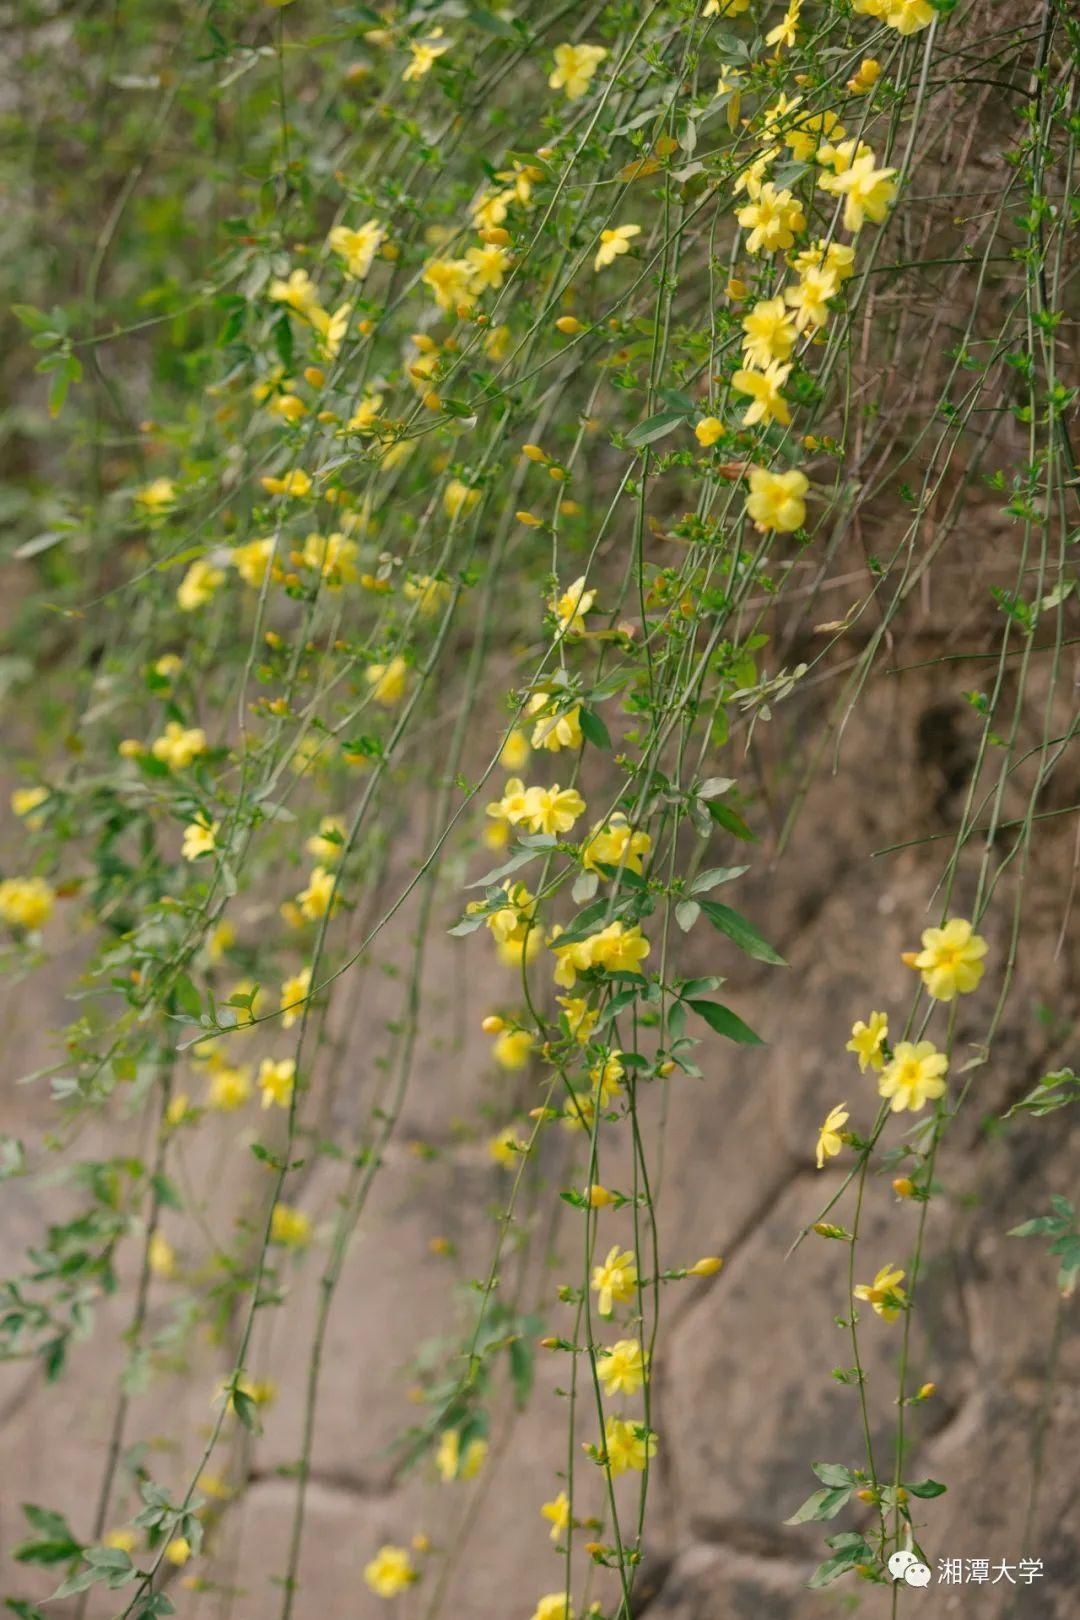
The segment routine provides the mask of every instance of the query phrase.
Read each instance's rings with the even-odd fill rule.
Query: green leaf
[[[847,1486],[852,1484],[853,1478],[851,1471],[846,1466],[833,1463],[821,1463],[815,1462],[811,1465],[813,1471],[821,1481],[823,1485],[834,1488]]]
[[[689,892],[693,895],[701,894],[743,875],[749,868],[746,864],[737,866],[713,868],[700,873],[691,883]]]
[[[714,1031],[740,1044],[762,1046],[766,1043],[752,1029],[727,1007],[719,1003],[694,999],[687,1002],[691,1009],[703,1017]]]
[[[946,1485],[929,1478],[917,1484],[907,1484],[905,1488],[909,1494],[921,1498],[933,1498],[944,1494],[947,1489]]]
[[[177,980],[174,990],[176,1004],[184,1014],[196,1020],[201,1016],[202,1004],[199,992],[191,980],[185,975],[181,975]]]
[[[675,906],[675,914],[678,925],[683,932],[689,932],[700,916],[700,906],[692,900],[682,900]]]
[[[852,1486],[833,1488],[825,1488],[812,1494],[793,1515],[784,1522],[790,1526],[812,1521],[823,1521],[833,1518],[846,1505],[852,1494]]]
[[[490,886],[498,882],[504,877],[526,864],[540,854],[555,847],[556,843],[555,838],[544,835],[544,841],[526,849],[519,849],[505,862],[466,886],[471,889]]]
[[[860,1539],[858,1544],[845,1547],[817,1567],[809,1579],[808,1586],[813,1589],[820,1589],[861,1563],[874,1563],[873,1555],[868,1545]]]
[[[680,411],[659,413],[639,424],[626,435],[626,444],[633,448],[642,448],[667,435],[686,420],[684,413]]]
[[[703,900],[699,903],[703,912],[713,926],[730,938],[739,948],[754,959],[774,965],[787,965],[784,959],[768,944],[751,924],[736,911],[719,903]]]
[[[714,800],[707,802],[708,813],[715,822],[738,839],[749,842],[757,842],[756,837],[746,823],[737,813],[724,803]]]
[[[534,1371],[534,1355],[530,1342],[523,1336],[517,1336],[510,1341],[509,1354],[511,1378],[514,1390],[515,1403],[519,1410],[523,1409],[527,1404],[533,1383]]]
[[[580,728],[584,737],[595,747],[610,750],[612,745],[610,735],[604,721],[593,711],[583,706],[579,710],[579,718]]]

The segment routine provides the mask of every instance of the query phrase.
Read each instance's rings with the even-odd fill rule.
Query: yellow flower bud
[[[602,1186],[595,1184],[588,1189],[588,1200],[591,1208],[601,1208],[610,1205],[615,1201],[612,1193]]]
[[[913,1182],[907,1177],[898,1177],[893,1180],[892,1185],[893,1189],[897,1196],[904,1199],[908,1199],[913,1196],[915,1189]]]
[[[569,336],[577,335],[585,329],[583,323],[575,317],[568,315],[557,318],[554,324],[557,330],[564,335]]]
[[[309,366],[304,369],[303,374],[305,380],[314,388],[321,388],[325,383],[325,373],[321,368],[314,366]]]
[[[522,453],[528,460],[538,463],[547,462],[548,456],[540,446],[530,443],[522,445]]]
[[[483,1020],[481,1026],[483,1032],[487,1034],[497,1034],[502,1032],[506,1027],[505,1021],[499,1015],[488,1015]]]
[[[485,244],[501,246],[508,246],[511,240],[510,233],[502,227],[488,227],[479,232],[480,238]]]
[[[724,1263],[722,1257],[708,1256],[700,1259],[688,1269],[688,1275],[708,1277],[714,1275],[720,1271]]]
[[[528,526],[541,526],[543,521],[530,512],[525,510],[521,510],[515,513],[516,519],[520,522]]]
[[[144,751],[143,746],[137,739],[125,739],[118,745],[118,751],[123,758],[135,758],[140,756]]]
[[[660,1064],[658,1072],[661,1077],[668,1077],[675,1069],[675,1063],[669,1059]]]
[[[440,395],[436,392],[432,391],[425,394],[422,402],[425,408],[431,411],[437,411],[441,409],[442,405],[442,401]]]
[[[917,1396],[918,1400],[925,1400],[931,1398],[936,1392],[936,1384],[932,1382],[927,1382],[922,1385],[919,1390]]]

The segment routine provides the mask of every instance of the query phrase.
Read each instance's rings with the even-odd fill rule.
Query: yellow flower
[[[215,1110],[225,1112],[235,1111],[244,1105],[252,1096],[251,1071],[247,1066],[233,1066],[223,1065],[214,1069],[210,1077],[207,1106]]]
[[[569,1597],[564,1593],[551,1593],[539,1598],[531,1620],[574,1620],[574,1614]]]
[[[285,980],[281,987],[279,1009],[282,1014],[282,1028],[287,1029],[296,1023],[302,1012],[302,1005],[306,1000],[310,990],[311,972],[310,968],[304,968],[301,972]]]
[[[32,932],[42,927],[51,915],[55,900],[55,892],[45,879],[36,876],[27,878],[11,878],[0,881],[0,919],[9,926]]]
[[[520,1155],[527,1151],[527,1145],[518,1139],[514,1127],[508,1126],[490,1138],[488,1145],[489,1156],[498,1164],[504,1168],[514,1168]]]
[[[198,817],[184,828],[181,854],[184,860],[193,861],[204,854],[211,853],[216,847],[216,834],[219,826],[218,822],[208,822]]]
[[[488,1442],[481,1437],[473,1437],[462,1454],[460,1447],[460,1435],[457,1429],[448,1429],[443,1432],[435,1457],[437,1469],[444,1484],[457,1479],[467,1480],[475,1477],[482,1467],[488,1453]]]
[[[607,1317],[611,1315],[614,1303],[629,1303],[635,1298],[638,1276],[635,1257],[632,1251],[621,1251],[616,1244],[610,1250],[602,1263],[594,1266],[590,1287],[598,1294],[598,1308],[600,1315]]]
[[[642,934],[639,925],[627,926],[620,922],[614,922],[585,942],[589,945],[592,963],[610,972],[639,972],[641,964],[650,951],[650,943]]]
[[[346,825],[342,818],[334,816],[326,816],[320,820],[318,833],[309,838],[306,843],[306,850],[325,866],[340,858],[343,853],[346,834]]]
[[[882,1097],[891,1099],[892,1112],[921,1110],[927,1101],[939,1098],[946,1090],[947,1057],[938,1051],[930,1041],[922,1041],[917,1044],[905,1041],[897,1044],[892,1061],[881,1072],[878,1089]]]
[[[570,1526],[570,1503],[565,1491],[560,1490],[556,1497],[551,1501],[543,1504],[540,1509],[542,1516],[550,1521],[552,1525],[550,1536],[551,1542],[557,1542],[560,1536]]]
[[[268,297],[273,301],[282,303],[307,319],[314,308],[318,307],[318,291],[307,270],[300,268],[292,271],[287,279],[276,279],[271,281],[268,291]]]
[[[569,832],[578,818],[586,809],[585,801],[577,791],[571,788],[563,789],[556,783],[549,789],[534,786],[527,789],[524,798],[523,819],[528,822],[531,832],[550,835]]]
[[[793,470],[783,473],[774,473],[765,468],[752,468],[749,475],[750,493],[746,503],[746,512],[759,531],[775,530],[781,532],[791,532],[801,527],[805,520],[806,512],[804,498],[809,487],[808,479],[801,471]]]
[[[757,200],[760,196],[767,168],[779,153],[779,147],[773,145],[743,169],[736,178],[734,185],[735,194],[745,191],[749,199]]]
[[[839,1154],[843,1145],[840,1132],[850,1116],[842,1102],[830,1110],[819,1132],[816,1151],[817,1169],[823,1169],[826,1157],[832,1157]]]
[[[402,78],[405,82],[417,80],[427,75],[437,59],[451,48],[449,42],[441,43],[443,32],[441,26],[434,29],[425,41],[410,41],[411,60],[404,69]]]
[[[164,732],[151,746],[151,752],[155,758],[164,763],[173,771],[184,769],[206,750],[207,745],[205,733],[201,728],[184,728],[179,722],[169,721]]]
[[[790,357],[796,341],[796,333],[782,297],[759,301],[743,319],[742,327],[745,334],[744,355],[749,364],[763,368],[775,361],[785,361]]]
[[[885,1060],[882,1048],[888,1035],[888,1020],[886,1014],[872,1010],[868,1022],[857,1021],[852,1028],[851,1037],[844,1049],[858,1056],[860,1072],[864,1073],[868,1067],[878,1070],[882,1069]]]
[[[794,311],[795,325],[800,333],[819,328],[825,324],[828,318],[828,301],[838,292],[838,283],[835,276],[825,268],[812,268],[805,271],[795,288],[785,289],[784,300]]]
[[[384,707],[392,707],[401,701],[406,689],[408,666],[404,658],[398,654],[385,664],[371,664],[365,672],[365,677],[371,689],[372,696],[375,702]]]
[[[311,324],[319,335],[321,349],[328,359],[336,358],[340,351],[347,333],[352,306],[347,302],[331,313],[320,308],[313,309],[310,314]]]
[[[356,564],[357,544],[339,532],[334,532],[324,537],[315,532],[307,535],[301,555],[302,565],[318,572],[329,588],[338,589],[344,583],[354,583],[358,577]]]
[[[138,1535],[135,1530],[124,1527],[108,1531],[102,1538],[102,1545],[131,1554],[138,1545]]]
[[[628,224],[601,231],[598,248],[594,260],[594,269],[597,271],[613,263],[618,256],[625,254],[629,251],[631,240],[641,232],[641,226],[637,224]]]
[[[275,1105],[286,1109],[290,1105],[295,1081],[296,1065],[294,1059],[273,1060],[268,1058],[262,1060],[258,1075],[258,1084],[262,1097],[262,1107],[265,1109]]]
[[[448,582],[437,579],[429,575],[421,575],[413,579],[407,579],[403,586],[403,593],[406,599],[417,602],[419,615],[426,618],[434,617],[448,604],[452,596],[452,587]]]
[[[150,1271],[155,1275],[167,1280],[174,1276],[176,1268],[176,1256],[172,1246],[160,1231],[155,1231],[150,1240],[147,1252],[147,1260]]]
[[[190,1099],[186,1093],[179,1093],[171,1099],[166,1110],[165,1117],[166,1126],[171,1129],[176,1128],[187,1120],[190,1112]]]
[[[578,100],[586,94],[588,86],[598,67],[608,54],[606,49],[590,44],[576,45],[565,43],[554,47],[554,68],[548,79],[549,87],[556,90],[564,88],[567,100]]]
[[[527,762],[531,752],[530,742],[523,729],[516,727],[510,730],[503,744],[499,757],[500,766],[508,770],[518,770]]]
[[[605,1421],[604,1450],[610,1473],[615,1476],[627,1471],[643,1471],[648,1460],[656,1454],[657,1439],[654,1433],[641,1425],[609,1416]]]
[[[924,985],[934,999],[946,1002],[951,1001],[959,994],[969,993],[977,988],[985,968],[984,958],[988,949],[986,940],[974,932],[970,921],[954,917],[941,928],[931,927],[922,933],[922,950],[914,957],[914,966],[920,970]]]
[[[531,748],[555,752],[563,748],[581,748],[583,740],[580,725],[580,705],[560,712],[551,708],[553,700],[543,693],[537,693],[530,698],[526,712],[531,716],[542,716],[535,724],[531,737]]]
[[[449,311],[467,308],[475,302],[475,295],[472,290],[473,267],[467,259],[436,259],[429,262],[420,278],[431,290],[439,308]]]
[[[164,477],[153,480],[135,493],[134,499],[147,515],[156,515],[168,509],[175,501],[176,487],[173,481]]]
[[[596,1366],[597,1374],[607,1396],[619,1394],[634,1395],[643,1385],[648,1365],[648,1357],[637,1340],[624,1339],[616,1342],[598,1357]]]
[[[555,595],[548,604],[558,623],[559,633],[568,636],[581,635],[585,629],[585,616],[592,608],[596,595],[596,590],[585,590],[585,576],[580,576],[563,593]]]
[[[881,70],[881,63],[873,58],[865,58],[861,63],[853,77],[847,81],[846,89],[853,94],[868,94],[877,82],[880,76]]]
[[[570,1035],[580,1045],[586,1045],[599,1016],[598,1009],[591,1008],[584,997],[560,997],[556,999],[564,1010]]]
[[[795,233],[805,229],[806,220],[801,203],[786,189],[779,190],[770,182],[764,182],[757,197],[737,211],[738,224],[750,231],[746,245],[748,253],[754,254],[761,250],[771,253],[792,247]]]
[[[328,237],[328,246],[345,260],[346,273],[351,279],[363,280],[369,272],[375,256],[385,237],[385,229],[377,219],[371,219],[357,229],[340,225],[332,228]]]
[[[387,1544],[380,1548],[373,1559],[364,1567],[363,1576],[369,1588],[379,1596],[388,1598],[397,1596],[418,1579],[406,1548]]]
[[[905,1291],[898,1286],[905,1274],[903,1270],[893,1269],[888,1263],[878,1271],[871,1285],[857,1285],[853,1290],[855,1298],[871,1303],[874,1312],[889,1322],[894,1321],[905,1305],[907,1297]]]
[[[762,371],[739,369],[733,375],[732,382],[735,389],[750,396],[752,400],[743,417],[744,425],[751,426],[759,422],[767,424],[774,421],[784,425],[791,422],[790,412],[780,390],[790,373],[792,367],[774,360]]]
[[[310,1220],[304,1212],[286,1204],[279,1203],[274,1206],[271,1218],[271,1242],[287,1247],[296,1248],[305,1248],[311,1239],[312,1231]]]
[[[383,394],[376,393],[363,396],[345,426],[345,431],[366,434],[372,433],[382,411],[383,403]]]
[[[452,521],[472,510],[480,499],[480,491],[465,484],[457,478],[449,480],[443,495],[443,504],[446,515]]]
[[[711,16],[732,17],[742,14],[749,9],[750,0],[707,0],[703,13],[705,17]]]
[[[32,814],[38,807],[49,799],[51,790],[44,786],[14,789],[10,797],[10,803],[13,813],[25,822],[28,827],[33,830],[42,825],[43,818]]]
[[[328,914],[334,899],[335,887],[335,875],[322,866],[316,866],[311,873],[307,887],[298,894],[297,900],[304,917],[312,922]]]
[[[263,538],[250,541],[233,548],[228,559],[246,585],[260,589],[272,562],[275,548],[274,538]]]
[[[887,0],[880,13],[886,25],[906,36],[928,27],[936,15],[934,7],[926,0]]]
[[[617,1049],[612,1049],[601,1063],[592,1066],[589,1072],[590,1078],[596,1089],[596,1097],[601,1106],[607,1107],[612,1099],[620,1094],[622,1089],[621,1083],[625,1076],[625,1070],[621,1061],[622,1053]]]
[[[615,812],[606,823],[597,823],[581,853],[582,865],[589,870],[596,870],[599,865],[629,869],[641,876],[643,857],[651,851],[652,841],[650,834],[631,828],[623,812]]]
[[[788,8],[780,22],[766,34],[765,44],[793,48],[796,38],[796,31],[802,0],[790,0]]]
[[[837,142],[844,138],[845,131],[836,114],[830,110],[815,114],[800,114],[794,127],[787,130],[784,135],[784,142],[791,150],[794,158],[800,162],[808,162],[814,158],[820,146],[827,141]]]
[[[694,432],[699,444],[704,448],[711,448],[724,434],[724,424],[720,419],[714,416],[706,416],[698,421],[695,426]]]
[[[311,476],[301,469],[292,469],[283,477],[265,476],[260,479],[263,488],[268,494],[301,498],[310,493],[312,486]]]
[[[534,1042],[534,1037],[526,1030],[506,1030],[500,1034],[494,1044],[493,1053],[496,1062],[502,1067],[511,1071],[520,1070],[527,1065]]]
[[[182,1566],[189,1560],[192,1554],[192,1549],[188,1540],[182,1536],[170,1540],[164,1550],[164,1555],[167,1561],[177,1567]]]
[[[466,261],[471,268],[470,290],[475,293],[502,288],[505,276],[512,266],[512,257],[504,247],[497,245],[486,245],[480,248],[474,247],[468,249],[465,256]]]
[[[856,157],[847,169],[840,173],[820,175],[819,184],[821,190],[845,197],[843,227],[854,235],[867,219],[876,224],[882,222],[896,194],[896,187],[892,177],[896,171],[890,168],[877,169],[873,152],[867,151]]]

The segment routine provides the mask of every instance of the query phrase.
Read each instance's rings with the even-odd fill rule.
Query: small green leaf
[[[611,737],[603,720],[594,711],[582,706],[579,713],[580,728],[584,737],[595,747],[611,750]]]
[[[730,938],[739,948],[754,959],[774,965],[787,965],[784,959],[768,944],[751,924],[736,911],[719,903],[703,900],[699,903],[703,912],[713,926]]]
[[[846,1504],[852,1495],[852,1486],[834,1488],[827,1488],[814,1492],[791,1517],[784,1521],[788,1526],[813,1521],[821,1521],[833,1518]]]
[[[905,1488],[909,1494],[921,1498],[933,1498],[944,1494],[947,1489],[946,1485],[929,1478],[917,1484],[907,1484]]]
[[[659,413],[639,424],[626,435],[626,444],[633,448],[642,448],[667,435],[686,420],[684,413],[680,411]]]
[[[755,1032],[727,1007],[721,1004],[703,1000],[692,999],[687,1002],[691,1009],[703,1017],[714,1031],[740,1044],[760,1046],[766,1044]]]

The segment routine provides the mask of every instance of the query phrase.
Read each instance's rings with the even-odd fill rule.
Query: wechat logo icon
[[[931,1569],[918,1559],[910,1549],[895,1551],[888,1560],[888,1568],[895,1581],[903,1580],[908,1586],[925,1587],[931,1582]]]

